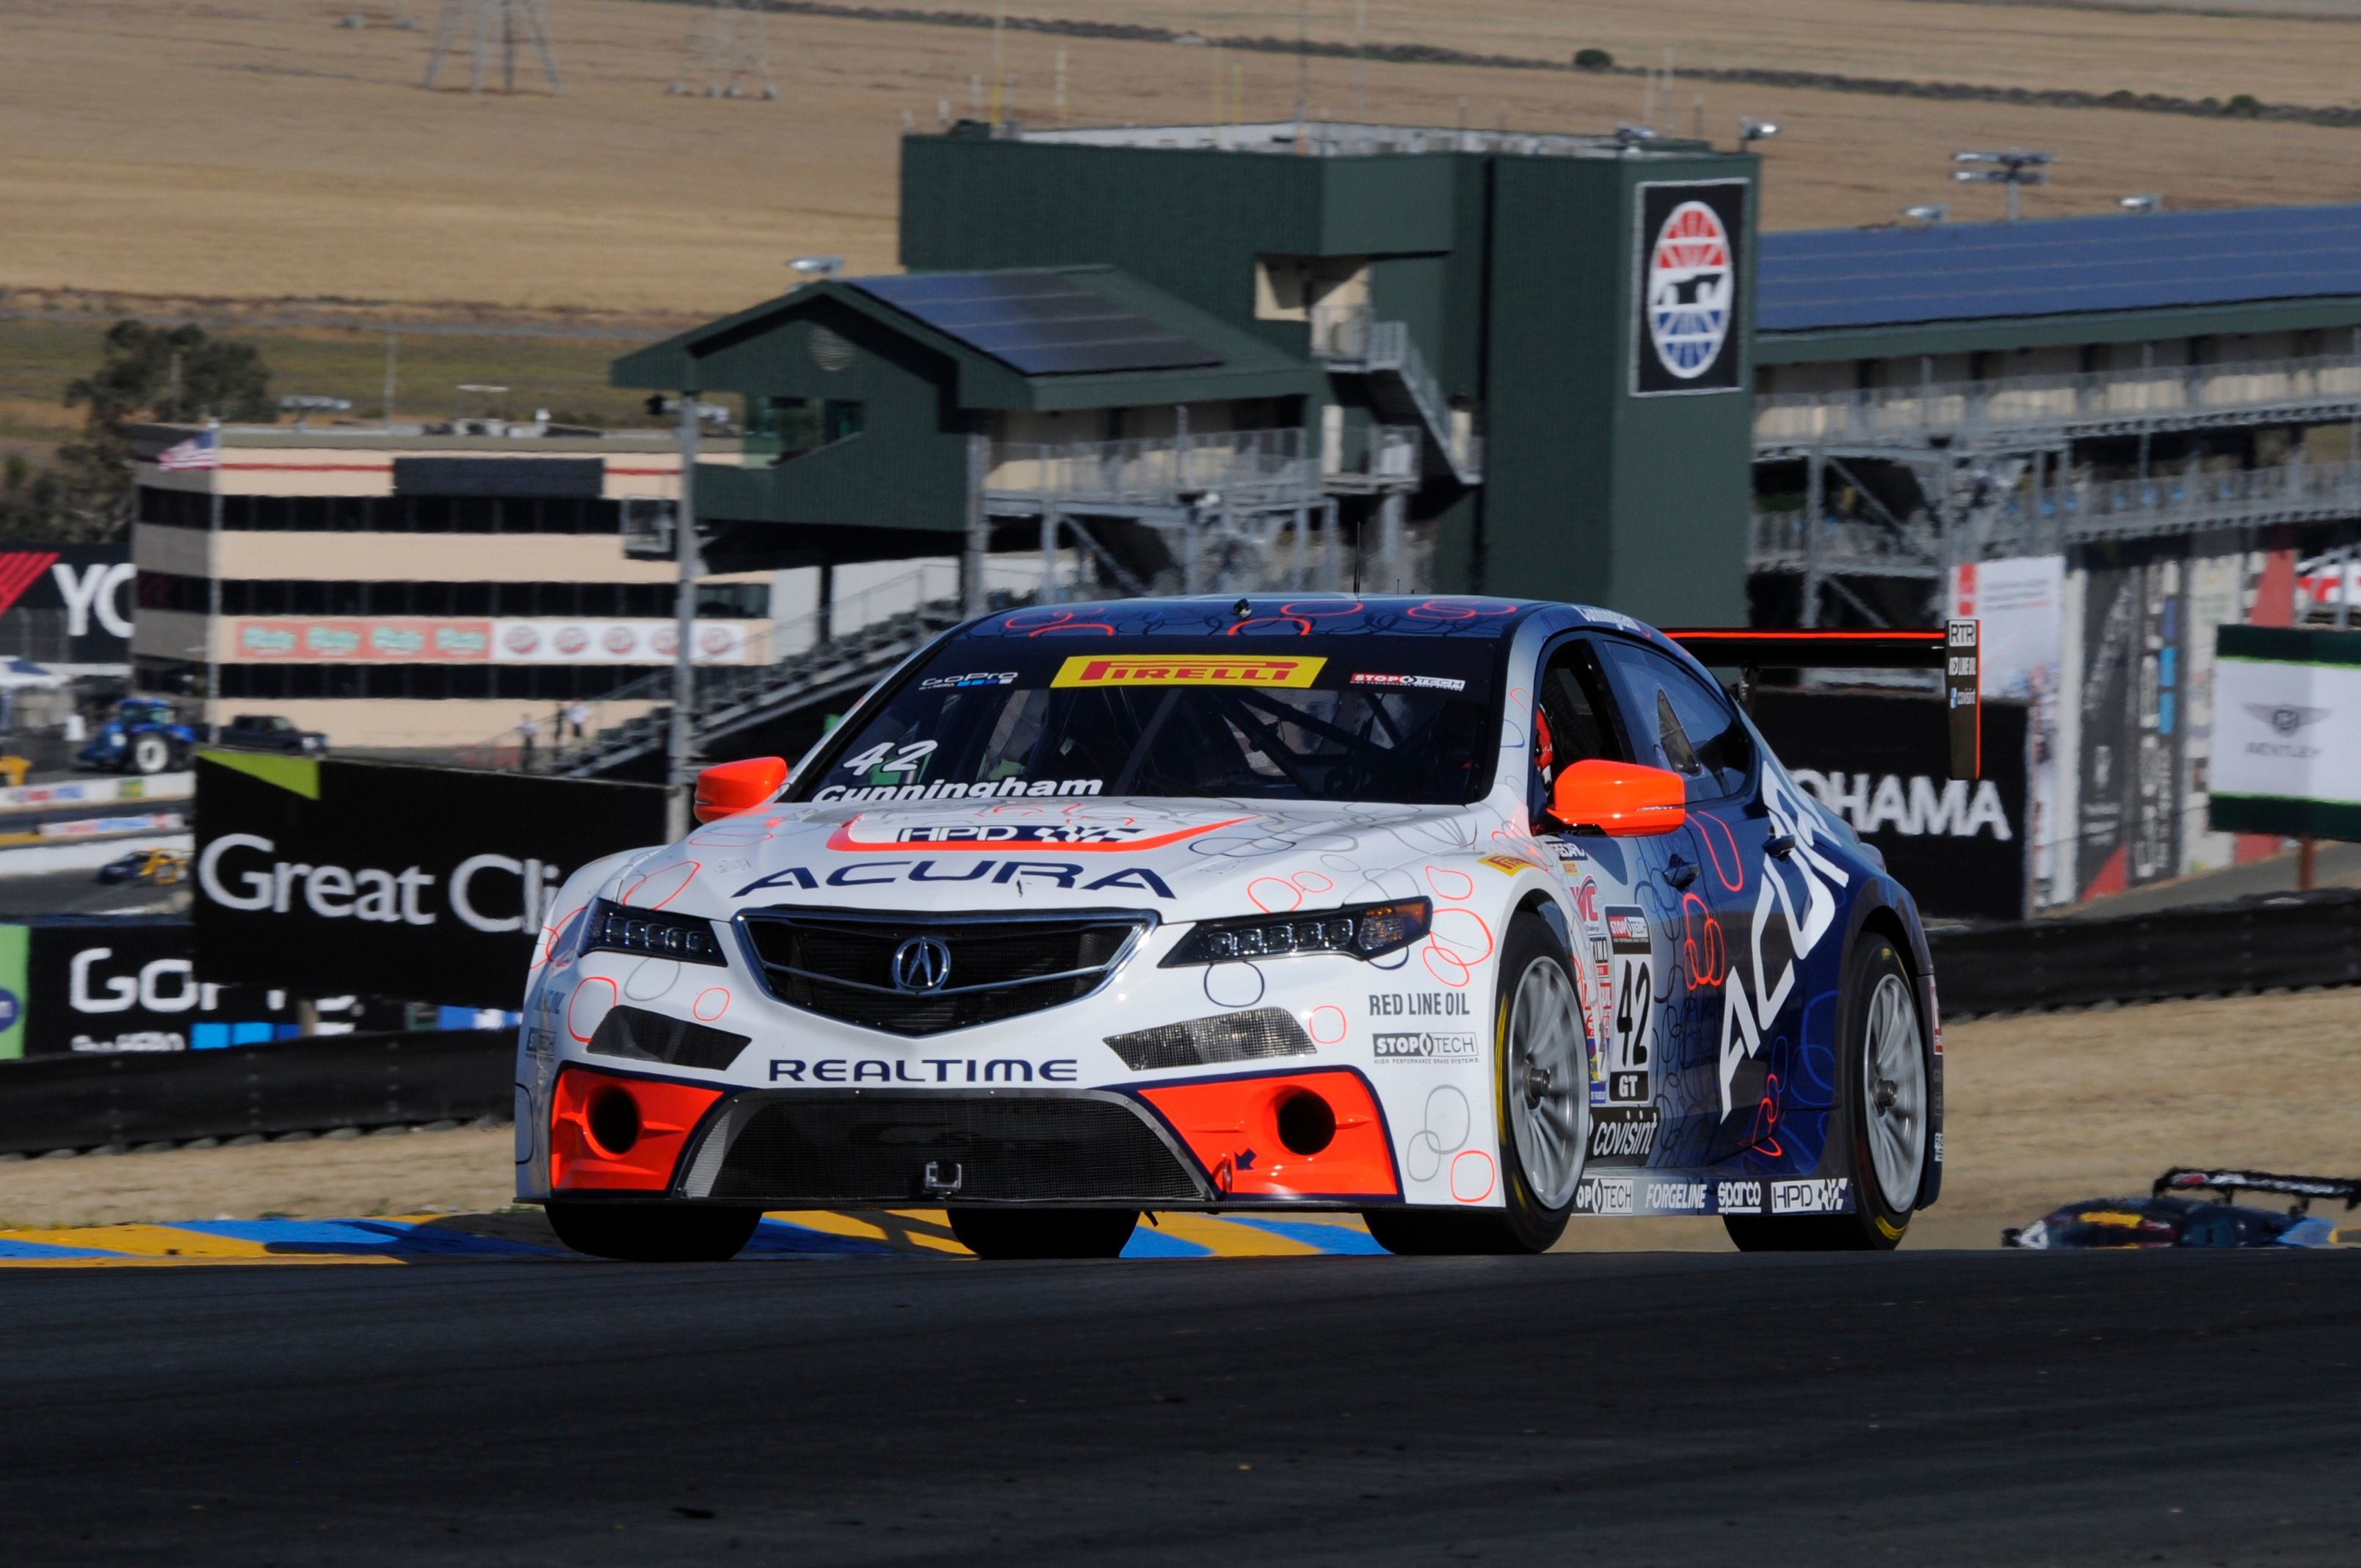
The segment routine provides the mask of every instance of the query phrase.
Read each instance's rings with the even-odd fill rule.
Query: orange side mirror
[[[1559,773],[1553,785],[1550,815],[1567,827],[1618,837],[1649,836],[1673,831],[1686,821],[1686,785],[1681,774],[1650,766],[1601,760],[1585,760],[1571,763]]]
[[[789,774],[788,763],[780,757],[763,757],[719,764],[703,770],[697,777],[692,811],[700,823],[708,823],[755,809],[772,800],[786,784]]]

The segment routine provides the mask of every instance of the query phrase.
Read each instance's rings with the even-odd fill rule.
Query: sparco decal
[[[1068,891],[1138,890],[1170,901],[1176,895],[1157,873],[1144,867],[1124,867],[1082,882],[1084,875],[1104,869],[1056,861],[984,859],[953,863],[925,859],[873,861],[838,867],[818,877],[804,866],[783,868],[746,884],[731,895],[741,899],[763,889],[789,886],[811,892],[819,888],[875,886],[897,883],[972,883],[1016,886],[1047,886]]]
[[[1716,1181],[1715,1206],[1718,1212],[1727,1213],[1760,1213],[1763,1205],[1763,1183],[1752,1180]]]
[[[1786,858],[1765,858],[1752,924],[1751,964],[1731,963],[1724,985],[1725,1003],[1718,1075],[1723,1116],[1732,1111],[1732,1089],[1741,1062],[1754,1056],[1795,989],[1797,965],[1824,939],[1834,924],[1838,903],[1835,889],[1848,885],[1848,874],[1821,853],[1817,843],[1821,819],[1792,793],[1778,767],[1763,762],[1762,796],[1773,836],[1791,838],[1795,847]],[[1773,905],[1786,929],[1790,956],[1773,982],[1765,972],[1763,953],[1763,933],[1772,927]],[[1745,978],[1749,968],[1755,978],[1751,994]],[[1798,884],[1791,894],[1789,877]]]
[[[1817,1179],[1776,1181],[1770,1183],[1772,1212],[1776,1213],[1837,1213],[1848,1211],[1849,1179]]]
[[[915,1060],[877,1058],[772,1058],[769,1064],[770,1082],[815,1083],[902,1083],[928,1085],[1034,1082],[1077,1082],[1078,1058],[1056,1058],[1036,1064],[1021,1058],[918,1058]]]

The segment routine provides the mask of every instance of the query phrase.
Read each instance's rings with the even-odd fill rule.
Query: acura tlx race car
[[[1499,599],[1138,600],[995,613],[944,634],[870,692],[794,773],[774,757],[708,769],[686,840],[595,861],[566,883],[533,963],[518,1053],[518,1189],[577,1250],[624,1258],[726,1258],[746,1244],[763,1210],[942,1204],[960,1240],[984,1257],[1115,1255],[1145,1210],[1355,1211],[1394,1253],[1531,1252],[1549,1247],[1572,1215],[1719,1215],[1742,1248],[1891,1248],[1940,1187],[1940,1039],[1928,954],[1912,899],[1844,822],[1803,792],[1706,669],[1666,635],[1609,610]]]

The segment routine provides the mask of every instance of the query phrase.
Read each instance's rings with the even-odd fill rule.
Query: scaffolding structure
[[[445,61],[456,48],[467,47],[470,59],[468,92],[473,95],[483,92],[488,72],[497,61],[501,92],[515,93],[519,49],[529,46],[536,52],[552,93],[562,93],[562,85],[540,0],[446,0],[434,38],[423,87],[434,91]]]

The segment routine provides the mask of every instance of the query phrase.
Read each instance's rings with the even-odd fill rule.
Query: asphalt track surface
[[[2361,1562],[2361,1255],[2031,1255],[1928,1253],[1872,1258],[1580,1254],[1517,1260],[1356,1257],[989,1265],[895,1258],[675,1266],[34,1270],[0,1277],[6,1353],[0,1360],[0,1557],[17,1563],[136,1559],[181,1564],[820,1563],[2287,1563]]]

